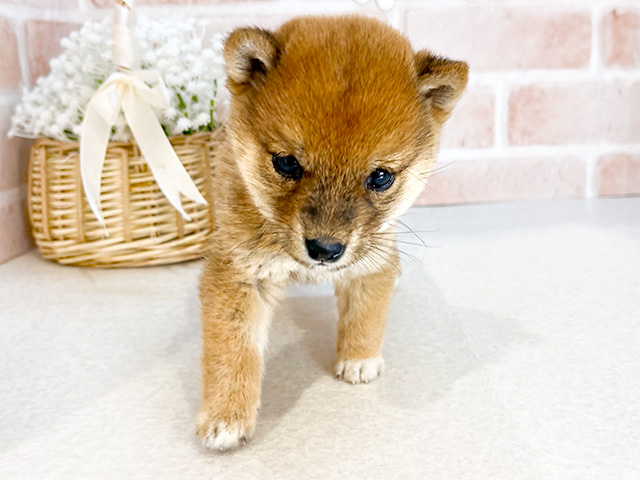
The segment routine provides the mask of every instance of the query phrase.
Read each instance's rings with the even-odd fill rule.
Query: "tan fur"
[[[397,271],[393,271],[398,261],[393,259],[393,265],[388,265],[379,271],[365,275],[336,282],[336,291],[339,313],[336,362],[347,360],[372,358],[380,355],[387,314]]]
[[[350,17],[296,18],[274,32],[248,28],[234,30],[225,43],[225,58],[232,101],[228,123],[216,133],[218,143],[214,177],[216,230],[200,282],[204,349],[202,358],[203,404],[198,420],[198,433],[208,447],[224,449],[237,446],[253,431],[260,401],[260,386],[268,326],[282,287],[291,281],[334,281],[339,309],[336,373],[352,383],[373,379],[383,366],[380,354],[387,311],[399,265],[395,244],[394,221],[416,199],[435,159],[441,128],[468,82],[466,64],[438,57],[426,51],[414,53],[408,41],[393,29],[373,19]],[[304,238],[329,237],[347,245],[344,255],[335,263],[319,265],[308,257]],[[298,181],[286,180],[273,169],[272,154],[295,155],[305,171]],[[373,192],[365,188],[366,178],[379,167],[395,173],[395,181],[386,192]]]

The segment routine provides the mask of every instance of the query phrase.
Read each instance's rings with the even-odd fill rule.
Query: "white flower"
[[[64,112],[59,115],[58,115],[56,119],[56,123],[60,125],[64,128],[69,124],[70,118],[71,115],[67,112]]]
[[[208,124],[210,122],[210,118],[208,114],[203,112],[204,113],[199,113],[196,117],[194,121],[195,126],[198,127],[204,126]]]
[[[171,107],[164,110],[164,115],[165,119],[170,121],[175,119],[178,116],[179,112],[176,108]]]
[[[64,135],[64,126],[60,124],[56,123],[49,123],[45,128],[45,133],[49,136],[53,138],[58,138]]]
[[[54,118],[53,114],[51,110],[43,110],[39,118],[40,120],[46,124],[51,122]]]
[[[224,86],[222,35],[212,37],[209,47],[203,47],[204,21],[187,20],[183,21],[170,20],[162,22],[139,19],[136,32],[142,68],[159,71],[172,97],[172,107],[159,112],[162,125],[169,134],[214,129],[220,123],[216,112],[220,106],[224,112],[229,95]],[[79,134],[82,117],[87,104],[94,92],[116,69],[113,63],[111,49],[113,43],[110,21],[100,22],[87,22],[81,29],[62,41],[63,53],[50,61],[51,73],[46,77],[40,77],[31,91],[25,91],[12,119],[11,134],[30,136],[47,136],[59,140],[76,140]],[[111,141],[127,141],[131,139],[131,133],[121,112],[113,128]]]
[[[182,132],[183,132],[187,131],[191,129],[192,123],[189,119],[185,117],[181,117],[177,122],[176,127],[177,131]]]

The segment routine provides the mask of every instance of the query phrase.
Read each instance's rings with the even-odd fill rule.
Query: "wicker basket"
[[[36,245],[45,258],[62,264],[99,267],[145,266],[180,262],[201,257],[207,247],[213,228],[210,154],[212,146],[210,133],[201,133],[193,135],[170,137],[170,141],[177,155],[209,205],[198,205],[183,197],[183,208],[191,218],[190,222],[183,219],[160,190],[147,164],[134,143],[109,143],[102,175],[100,199],[107,229],[101,226],[91,211],[84,195],[80,173],[79,144],[38,139],[31,149],[28,188],[28,210]]]

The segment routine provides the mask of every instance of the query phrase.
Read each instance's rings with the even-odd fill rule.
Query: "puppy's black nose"
[[[341,243],[333,241],[332,239],[322,238],[318,238],[314,239],[306,239],[305,241],[309,256],[315,261],[332,262],[337,260],[343,253],[345,249],[345,245]]]

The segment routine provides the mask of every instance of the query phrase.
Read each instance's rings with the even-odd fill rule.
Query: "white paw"
[[[204,446],[210,449],[215,450],[223,451],[236,448],[245,444],[251,433],[251,432],[244,428],[238,424],[228,424],[227,422],[219,421],[209,422],[208,415],[204,414],[198,415],[198,430]]]
[[[347,360],[339,362],[336,367],[336,378],[341,379],[349,383],[355,384],[358,383],[367,383],[377,378],[382,373],[384,366],[384,361],[382,357],[375,357],[373,358],[355,360]]]

